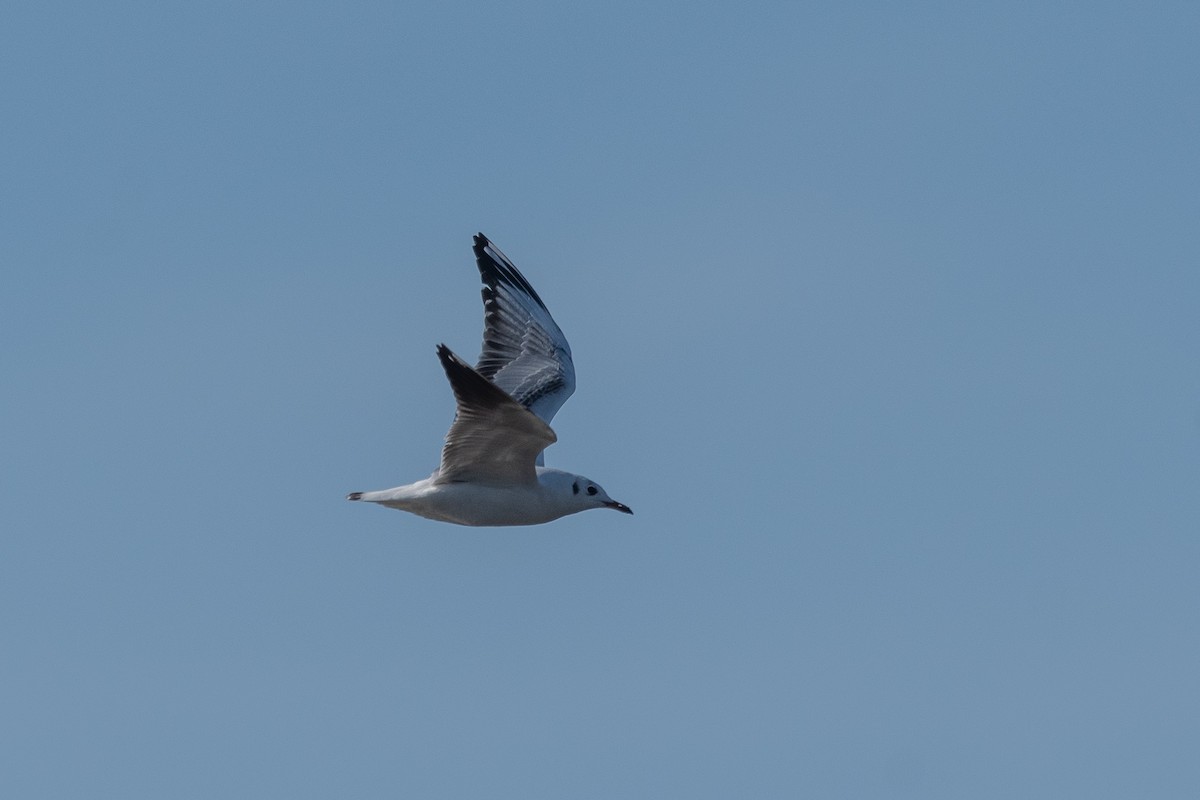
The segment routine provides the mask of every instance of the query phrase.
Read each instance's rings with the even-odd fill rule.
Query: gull
[[[569,344],[538,294],[511,261],[481,233],[474,236],[474,252],[483,284],[484,330],[482,351],[474,369],[441,343],[436,350],[456,400],[456,414],[445,439],[439,467],[428,478],[388,490],[349,493],[347,500],[372,502],[435,520],[470,526],[507,526],[540,524],[589,509],[608,508],[632,515],[631,508],[614,500],[597,483],[583,476],[544,466],[543,450],[558,439],[548,423],[575,390],[575,373]]]

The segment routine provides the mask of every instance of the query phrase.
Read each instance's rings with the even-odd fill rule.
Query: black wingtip
[[[443,343],[439,343],[436,348],[437,355],[442,364],[444,369],[449,373],[452,369],[456,370],[461,367],[470,367],[466,363],[453,352],[448,346]]]
[[[437,353],[452,389],[459,404],[484,408],[494,408],[513,401],[509,395],[461,359],[443,343],[436,347]]]
[[[480,270],[482,274],[484,269],[484,265],[493,260],[491,258],[486,249],[493,246],[486,235],[481,232],[473,236],[473,252]]]
[[[530,297],[545,310],[545,304],[529,282],[506,255],[501,251],[481,232],[474,236],[474,252],[481,277],[487,288],[494,290],[498,283],[507,283]],[[485,293],[485,303],[487,298]]]

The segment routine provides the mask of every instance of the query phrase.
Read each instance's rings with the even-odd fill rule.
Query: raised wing
[[[474,250],[484,287],[482,293],[485,310],[485,325],[482,350],[475,369],[548,424],[575,389],[575,374],[568,342],[537,293],[510,260],[481,233],[474,236]]]
[[[536,483],[535,463],[542,450],[556,441],[556,435],[547,424],[463,361],[444,345],[438,345],[437,352],[456,398],[457,412],[446,438],[438,474],[438,482],[466,481],[497,485],[519,485]]]

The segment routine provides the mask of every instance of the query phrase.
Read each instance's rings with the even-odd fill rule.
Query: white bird
[[[592,508],[608,508],[632,515],[630,508],[610,498],[598,484],[583,476],[543,466],[543,450],[558,439],[548,423],[575,389],[574,367],[568,342],[537,293],[509,259],[481,233],[474,237],[474,251],[482,280],[485,322],[482,352],[474,369],[441,343],[436,349],[456,399],[457,413],[444,442],[440,465],[429,478],[391,489],[348,494],[347,500],[372,502],[436,520],[471,526],[535,525]]]

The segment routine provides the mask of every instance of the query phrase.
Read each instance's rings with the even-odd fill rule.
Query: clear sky
[[[0,453],[0,795],[17,798],[1112,798],[1200,796],[1200,315],[1200,13],[1194,3],[605,3],[8,3],[0,14]],[[409,483],[432,470],[454,407],[433,346],[476,357],[483,323],[470,235],[490,235],[537,287],[574,346],[579,390],[558,416],[547,463],[591,476],[637,515],[592,511],[537,528],[470,530],[344,501],[345,493]]]

